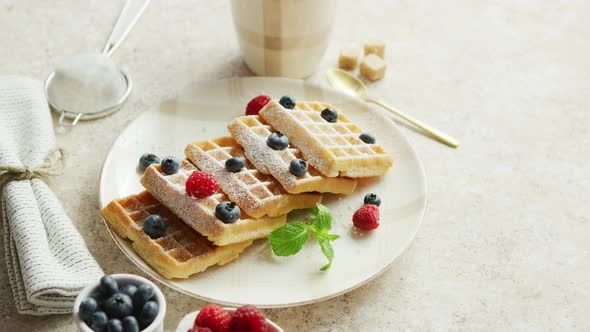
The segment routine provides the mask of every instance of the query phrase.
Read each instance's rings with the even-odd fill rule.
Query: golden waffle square
[[[244,157],[244,149],[230,136],[208,140],[199,141],[188,145],[185,149],[185,154],[188,159],[201,170],[213,174],[216,178],[222,191],[245,212],[252,217],[257,218],[267,215],[272,217],[286,214],[295,209],[314,208],[321,199],[321,193],[306,193],[297,195],[288,193],[272,176],[261,173]],[[239,157],[245,159],[245,166],[240,172],[232,173],[225,168],[225,161],[232,157]]]
[[[312,102],[298,102],[293,110],[284,109],[277,101],[270,101],[259,113],[260,117],[271,126],[285,135],[299,149],[306,160],[324,175],[330,177],[340,176],[357,177],[364,177],[384,175],[393,163],[391,156],[386,153],[381,145],[375,144],[366,144],[358,137],[363,131],[343,114],[328,103]],[[331,108],[339,114],[338,121],[334,123],[329,123],[321,117],[320,112],[326,108]]]
[[[190,174],[198,169],[187,160],[182,160],[179,171],[172,175],[167,175],[161,172],[159,165],[152,165],[148,167],[140,180],[141,184],[158,200],[191,227],[217,245],[221,246],[266,237],[269,233],[286,223],[286,216],[253,218],[243,211],[240,218],[235,222],[226,224],[220,221],[215,215],[215,208],[221,201],[230,201],[229,197],[220,191],[208,197],[201,199],[195,199],[186,194],[185,183]]]
[[[114,231],[121,237],[131,241],[133,249],[151,266],[163,276],[168,279],[177,278],[187,278],[191,275],[201,272],[213,265],[224,265],[236,259],[242,251],[251,244],[252,240],[221,247],[215,245],[184,223],[167,208],[160,203],[148,192],[144,191],[138,194],[112,201],[102,209],[101,214]],[[157,214],[161,216],[167,225],[165,235],[157,239],[151,239],[143,230],[143,222],[150,214]]]
[[[267,124],[258,116],[238,116],[228,125],[228,129],[236,141],[243,147],[246,156],[259,171],[263,173],[270,174],[279,181],[286,191],[292,193],[313,192],[311,191],[345,194],[351,194],[355,189],[357,183],[356,179],[341,177],[325,177],[316,169],[309,164],[308,171],[303,177],[298,177],[292,174],[289,170],[290,162],[294,159],[304,159],[299,150],[292,145],[283,150],[274,150],[268,146],[266,142],[269,135],[276,130]]]

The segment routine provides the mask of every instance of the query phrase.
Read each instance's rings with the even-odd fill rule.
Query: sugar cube
[[[374,81],[381,79],[384,77],[387,65],[383,59],[374,54],[366,55],[360,65],[360,74],[369,80]]]
[[[345,48],[340,51],[339,61],[338,64],[339,68],[344,69],[351,70],[356,68],[358,59],[359,50],[356,48]]]
[[[385,44],[383,41],[375,40],[370,40],[365,42],[364,47],[364,55],[375,54],[381,58],[383,59],[384,58],[385,48]]]

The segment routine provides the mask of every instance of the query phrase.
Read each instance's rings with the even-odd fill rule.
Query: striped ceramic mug
[[[248,67],[255,73],[262,76],[281,76],[297,78],[303,78],[312,74],[318,67],[327,46],[334,16],[336,0],[231,0],[234,23],[243,58]]]

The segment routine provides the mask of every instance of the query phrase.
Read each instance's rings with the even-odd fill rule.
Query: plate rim
[[[404,255],[414,241],[421,227],[429,205],[428,179],[425,167],[422,159],[407,136],[403,132],[397,124],[388,113],[365,102],[359,98],[331,87],[303,80],[280,77],[261,77],[257,76],[251,77],[234,77],[215,80],[199,80],[188,83],[173,96],[160,101],[160,103],[177,98],[181,92],[186,90],[193,85],[236,80],[255,80],[259,81],[270,80],[284,81],[288,83],[296,83],[309,86],[315,89],[324,90],[329,90],[334,93],[342,95],[365,104],[385,120],[395,127],[403,142],[405,142],[416,159],[423,178],[424,206],[419,216],[417,226],[409,239],[403,245],[403,250],[376,273],[359,283],[334,293],[310,300],[293,302],[281,304],[256,304],[260,308],[285,308],[306,305],[320,302],[340,296],[366,285],[380,276],[392,266],[400,257]],[[110,145],[104,157],[98,179],[98,193],[99,215],[110,237],[119,249],[133,265],[142,271],[154,281],[187,296],[208,302],[233,307],[239,307],[244,303],[224,301],[189,292],[179,287],[165,279],[149,266],[145,267],[135,262],[134,258],[127,253],[127,248],[123,248],[121,242],[126,241],[113,232],[111,228],[99,212],[105,206],[101,196],[103,179],[106,163],[109,158],[114,147],[119,141],[123,132],[140,118],[150,112],[154,112],[151,107],[140,113],[124,127],[117,137]]]

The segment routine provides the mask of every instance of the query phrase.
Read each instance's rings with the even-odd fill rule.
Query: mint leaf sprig
[[[329,209],[322,204],[318,203],[317,207],[310,210],[314,216],[310,224],[297,221],[290,222],[270,233],[268,237],[273,253],[278,256],[289,256],[297,254],[308,240],[310,233],[314,235],[318,241],[321,250],[328,260],[328,263],[321,268],[322,271],[329,270],[334,257],[334,250],[330,242],[339,238],[339,235],[329,233],[332,226],[332,216]]]

